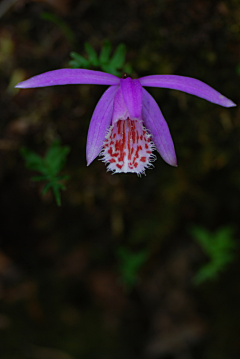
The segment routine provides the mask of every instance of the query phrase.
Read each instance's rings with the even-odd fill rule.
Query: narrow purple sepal
[[[81,69],[58,69],[60,70],[55,70],[43,73],[39,75],[33,77],[25,81],[19,83],[14,87],[19,88],[31,88],[51,86],[56,85],[79,84],[87,84],[110,85],[117,85],[120,83],[120,79],[113,75],[103,72],[91,70]]]
[[[142,86],[166,88],[182,91],[199,97],[216,104],[226,107],[232,107],[237,105],[221,94],[208,85],[199,80],[192,78],[183,76],[173,75],[154,75],[138,78]]]
[[[93,113],[89,127],[87,139],[87,147],[86,151],[87,161],[87,166],[98,156],[101,151],[106,134],[111,124],[112,119],[113,107],[113,103],[115,95],[119,87],[117,86],[110,86],[104,93],[98,103]]]
[[[129,77],[125,78],[127,79],[120,79],[121,88],[124,101],[129,112],[131,116],[131,119],[141,119],[142,117],[142,87],[139,81],[137,80],[133,80]]]
[[[163,159],[169,164],[173,166],[177,166],[177,161],[174,146],[170,132],[167,124],[162,114],[158,105],[151,95],[143,88],[143,120],[145,127],[149,130],[152,139],[158,151]]]

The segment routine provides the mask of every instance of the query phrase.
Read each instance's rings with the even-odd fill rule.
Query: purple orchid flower
[[[110,85],[97,104],[90,123],[87,140],[87,166],[100,154],[101,158],[107,165],[107,169],[116,173],[125,172],[144,173],[146,168],[150,167],[154,159],[153,150],[157,149],[163,159],[172,166],[177,166],[175,150],[168,126],[155,100],[143,87],[147,86],[179,90],[202,98],[225,107],[236,106],[233,102],[206,84],[196,79],[182,76],[168,75],[155,75],[143,77],[134,80],[125,75],[120,79],[114,75],[97,71],[81,69],[61,69],[40,74],[18,84],[16,88],[33,88],[57,85],[76,84],[87,84]]]

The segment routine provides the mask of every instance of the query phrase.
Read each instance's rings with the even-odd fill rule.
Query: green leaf
[[[111,60],[109,64],[112,68],[119,69],[123,67],[125,61],[126,51],[126,47],[124,43],[118,45]]]
[[[87,59],[75,52],[71,52],[70,55],[73,59],[73,60],[69,62],[70,65],[75,68],[81,68],[81,67],[85,68],[89,68],[91,64]]]
[[[70,179],[70,176],[68,175],[62,175],[58,177],[58,180],[61,181],[62,180],[66,180]]]
[[[116,253],[118,257],[120,262],[118,267],[121,278],[122,283],[126,286],[127,289],[130,289],[135,283],[137,279],[138,273],[141,268],[148,258],[149,254],[147,250],[145,250],[138,252],[132,252],[127,249],[128,248],[120,247],[117,251]]]
[[[85,47],[85,51],[86,51],[89,57],[89,60],[92,65],[96,67],[100,64],[99,63],[96,51],[93,48],[90,44],[86,42],[84,46]]]
[[[69,61],[69,66],[74,69],[80,68],[81,67],[78,63],[78,62],[74,60],[70,60],[72,61]]]
[[[112,65],[106,64],[108,65],[101,65],[101,69],[106,72],[116,76],[121,76],[121,72],[116,70],[116,69],[111,66]]]
[[[52,186],[52,182],[48,182],[50,183],[47,183],[44,187],[42,191],[42,194],[45,195]]]
[[[66,188],[63,184],[58,182],[59,179],[57,178],[52,181],[46,184],[42,191],[43,196],[44,195],[51,189],[52,189],[54,196],[58,206],[61,206],[61,203],[60,190],[65,190]]]
[[[70,147],[66,146],[61,147],[59,141],[55,141],[52,145],[47,152],[44,161],[45,166],[47,167],[50,175],[55,176],[61,171],[64,166],[66,161],[66,157],[70,151]]]
[[[48,180],[49,176],[35,176],[30,179],[33,181],[44,181]]]
[[[104,44],[100,53],[99,60],[99,61],[102,66],[103,63],[103,65],[108,63],[109,61],[111,51],[112,47],[111,43],[107,40],[104,43]]]
[[[100,67],[104,71],[119,77],[121,76],[123,71],[129,74],[133,73],[132,72],[132,67],[128,64],[124,65],[126,52],[126,46],[123,44],[119,44],[116,49],[111,59],[110,57],[112,46],[111,44],[107,39],[104,43],[100,53],[99,60],[96,52],[93,48],[89,43],[85,43],[85,49],[90,59],[87,59],[75,52],[71,52],[70,55],[73,59],[68,63],[73,68],[85,68],[87,69],[91,67]]]
[[[57,186],[53,186],[53,191],[56,201],[56,202],[58,206],[61,206],[61,200],[59,188]]]
[[[123,67],[123,72],[129,74],[130,75],[133,71],[131,65],[128,63],[126,63]]]
[[[43,172],[44,169],[43,158],[38,155],[32,151],[24,147],[25,148],[21,148],[20,152],[25,161],[26,165],[27,168],[33,170],[41,172]]]
[[[209,263],[207,264],[201,268],[199,270],[193,279],[193,283],[196,285],[198,285],[208,280],[212,280],[217,278],[218,276],[219,269],[220,268],[216,267],[215,263]]]
[[[197,284],[202,283],[203,281],[216,278],[221,271],[225,269],[226,265],[232,262],[234,258],[234,254],[232,250],[236,248],[236,243],[233,235],[235,231],[233,227],[228,226],[220,228],[214,233],[212,233],[205,229],[200,227],[195,226],[191,228],[190,232],[194,238],[202,248],[209,258],[209,262],[205,265],[200,268],[194,278],[194,283]]]
[[[55,198],[58,205],[61,206],[60,190],[65,190],[65,185],[59,181],[65,180],[70,177],[66,175],[57,175],[62,169],[66,161],[66,157],[70,150],[69,146],[61,146],[59,141],[55,141],[50,147],[46,154],[44,158],[41,157],[35,153],[25,148],[21,148],[21,153],[25,161],[27,168],[39,172],[43,175],[33,177],[32,180],[37,181],[42,181],[47,182],[42,191],[43,195],[47,193],[51,188]]]

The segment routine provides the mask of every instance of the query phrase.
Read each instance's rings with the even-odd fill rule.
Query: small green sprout
[[[89,43],[85,43],[84,47],[86,52],[88,56],[88,59],[82,56],[75,52],[71,52],[70,55],[73,59],[68,64],[73,68],[83,68],[88,69],[92,67],[100,68],[102,70],[108,73],[112,74],[116,76],[121,76],[123,72],[131,73],[133,68],[128,64],[124,65],[125,61],[126,53],[126,46],[122,43],[118,45],[111,59],[110,55],[112,50],[112,46],[110,42],[106,40],[101,50],[99,57],[96,52],[93,48]]]
[[[136,283],[139,271],[145,263],[147,260],[149,256],[149,254],[147,250],[143,250],[138,252],[133,252],[128,249],[124,247],[120,247],[119,249],[118,247],[116,254],[119,259],[118,272],[120,273],[120,277],[121,281],[126,288],[127,289],[131,289],[135,283]]]
[[[25,161],[25,164],[28,169],[41,173],[41,176],[35,176],[31,178],[34,181],[42,181],[47,182],[42,191],[43,195],[47,193],[51,188],[52,190],[58,206],[61,206],[60,190],[65,190],[65,186],[60,182],[69,178],[69,176],[65,175],[59,175],[59,173],[63,168],[66,162],[66,158],[71,149],[67,146],[61,146],[59,141],[56,141],[50,146],[44,158],[40,156],[34,152],[26,148],[21,148],[21,153]]]
[[[233,261],[234,257],[233,251],[236,247],[236,243],[234,237],[233,238],[234,230],[232,227],[228,226],[220,228],[214,233],[209,232],[208,230],[200,227],[195,226],[191,228],[190,232],[192,236],[198,243],[209,258],[211,260],[201,268],[195,276],[193,280],[196,285],[208,280],[216,279],[221,271],[223,271],[227,265]]]

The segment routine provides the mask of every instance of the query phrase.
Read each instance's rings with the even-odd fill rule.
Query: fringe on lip
[[[156,160],[156,156],[152,153],[156,149],[151,137],[151,136],[143,125],[143,123],[138,120],[133,120],[129,119],[123,120],[119,120],[112,125],[107,132],[102,151],[100,153],[100,159],[107,164],[107,171],[111,171],[114,173],[135,173],[138,175],[145,174],[146,169],[154,167],[152,162]]]

